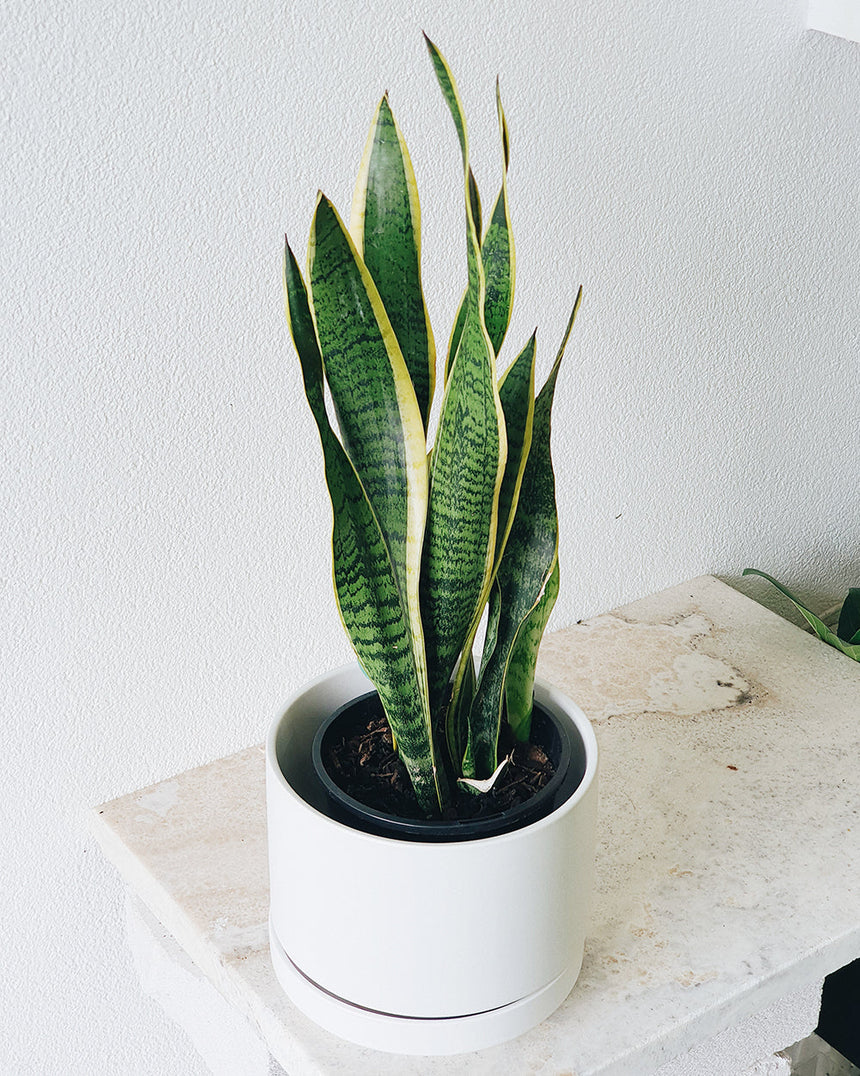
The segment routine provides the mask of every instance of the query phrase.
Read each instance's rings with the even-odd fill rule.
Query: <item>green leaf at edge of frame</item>
[[[771,576],[764,572],[753,568],[744,568],[742,575],[757,575],[769,582],[786,597],[790,600],[811,627],[818,638],[854,660],[860,661],[860,645],[848,643],[843,640],[834,632],[815,614],[811,611],[784,586]]]
[[[841,610],[837,630],[837,634],[840,639],[852,645],[860,644],[860,588],[850,588],[848,594],[845,599]]]
[[[414,171],[404,139],[385,95],[381,100],[372,123],[363,155],[353,200],[350,231],[357,248],[377,287],[411,376],[425,428],[432,398],[435,376],[435,347],[421,283],[420,256],[420,208]]]

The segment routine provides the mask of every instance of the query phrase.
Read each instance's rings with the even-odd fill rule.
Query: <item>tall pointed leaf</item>
[[[497,766],[496,747],[504,700],[508,695],[508,720],[518,738],[527,739],[530,730],[531,696],[538,645],[558,591],[558,524],[551,450],[551,413],[559,368],[581,300],[580,289],[552,370],[535,403],[532,435],[512,525],[498,568],[490,614],[497,622],[488,636],[493,644],[492,650],[486,649],[475,697],[469,717],[468,758],[478,777],[488,777]]]
[[[435,348],[421,284],[420,261],[420,212],[415,175],[404,139],[391,111],[386,94],[382,99],[373,120],[361,164],[352,207],[350,230],[355,243],[377,287],[411,376],[425,427],[432,397],[435,374]]]
[[[321,195],[315,212],[309,245],[310,309],[321,354],[322,364],[337,414],[345,451],[366,503],[349,513],[335,548],[336,584],[341,613],[362,661],[380,692],[402,759],[410,773],[419,802],[425,809],[434,796],[437,806],[444,797],[433,749],[422,629],[418,598],[421,548],[427,500],[427,474],[423,426],[411,380],[378,292],[331,203]],[[384,652],[378,649],[388,630],[405,631],[410,645],[386,670]],[[378,529],[383,550],[362,545],[371,517]],[[343,500],[334,505],[354,504],[358,499],[349,487]],[[368,583],[376,565],[379,574],[386,566],[391,575]]]
[[[515,256],[507,187],[507,175],[510,155],[508,129],[502,105],[497,80],[496,91],[497,110],[503,150],[504,166],[502,186],[493,210],[487,232],[482,243],[482,257],[486,279],[485,318],[486,326],[496,354],[498,356],[510,321],[515,283]]]
[[[452,696],[448,710],[445,716],[445,732],[449,758],[455,762],[455,769],[459,775],[462,771],[462,761],[466,753],[468,733],[468,715],[476,688],[476,677],[473,655],[463,654],[458,689]]]
[[[847,642],[831,629],[815,614],[811,611],[784,586],[768,574],[753,568],[747,568],[742,572],[744,576],[751,574],[757,575],[767,580],[786,597],[790,600],[814,631],[818,638],[855,660],[860,661],[860,642]]]
[[[496,201],[488,228],[481,245],[481,251],[486,283],[484,311],[486,327],[496,355],[499,354],[511,317],[515,283],[515,256],[507,190],[507,174],[510,158],[508,129],[501,103],[497,81],[496,95],[504,165],[502,186]],[[465,293],[457,312],[448,347],[445,375],[447,381],[462,333],[465,315]],[[480,218],[476,217],[476,232],[481,235]],[[469,174],[473,184],[475,179]]]
[[[538,603],[521,626],[512,650],[505,683],[506,715],[515,735],[521,741],[528,740],[530,733],[534,683],[538,651],[552,610],[558,597],[560,579],[558,555]]]
[[[536,354],[536,335],[533,333],[525,348],[506,371],[499,385],[499,393],[505,418],[508,451],[504,476],[500,493],[498,514],[499,522],[495,555],[495,561],[498,566],[512,524],[521,486],[523,474],[531,445],[534,413],[534,381]]]
[[[430,680],[431,709],[439,707],[461,653],[469,652],[489,590],[496,536],[498,497],[504,471],[506,452],[504,417],[496,383],[495,356],[483,320],[485,284],[470,194],[468,145],[462,111],[453,79],[443,58],[428,39],[428,45],[439,82],[455,122],[463,158],[469,284],[462,337],[446,387],[432,458],[430,492],[421,594]]]

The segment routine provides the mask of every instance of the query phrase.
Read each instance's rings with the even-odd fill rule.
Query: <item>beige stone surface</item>
[[[557,1076],[647,1076],[668,1061],[793,996],[814,999],[791,1016],[791,1037],[744,1047],[747,1065],[809,1032],[815,1024],[814,983],[860,954],[860,909],[854,884],[860,864],[860,666],[713,578],[703,577],[549,636],[541,653],[540,674],[569,693],[593,720],[602,756],[595,911],[582,974],[570,997],[551,1019],[513,1043],[456,1060],[395,1058],[350,1046],[321,1032],[291,1008],[275,983],[266,948],[266,881],[263,752],[259,746],[104,805],[95,814],[97,832],[107,852],[143,900],[227,998],[253,1021],[287,1072],[433,1076],[437,1073],[550,1074]]]

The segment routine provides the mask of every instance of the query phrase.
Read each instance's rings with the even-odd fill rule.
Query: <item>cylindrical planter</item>
[[[281,984],[298,1007],[323,1027],[345,1038],[373,1048],[403,1053],[446,1054],[481,1048],[513,1038],[548,1016],[569,993],[581,967],[592,880],[597,791],[597,749],[591,726],[577,707],[547,684],[536,683],[535,701],[572,725],[572,761],[582,778],[571,795],[544,818],[506,834],[474,840],[428,843],[379,836],[357,830],[331,817],[330,803],[310,764],[311,745],[320,723],[342,704],[368,690],[370,684],[356,665],[322,677],[295,695],[271,730],[267,744],[267,789],[270,877],[270,929],[273,964]]]

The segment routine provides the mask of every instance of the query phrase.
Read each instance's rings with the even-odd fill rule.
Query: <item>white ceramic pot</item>
[[[581,968],[592,881],[597,797],[597,746],[591,726],[578,707],[545,683],[535,684],[535,701],[572,723],[575,753],[584,775],[575,793],[548,816],[513,832],[477,840],[434,843],[395,840],[358,831],[329,817],[327,799],[310,766],[311,743],[323,718],[370,686],[358,666],[349,666],[316,680],[294,696],[271,729],[267,743],[267,789],[270,884],[270,940],[274,969],[285,991],[303,1012],[328,1030],[354,1042],[386,1051],[421,1054],[447,1054],[482,1048],[515,1037],[548,1016],[566,998]]]

